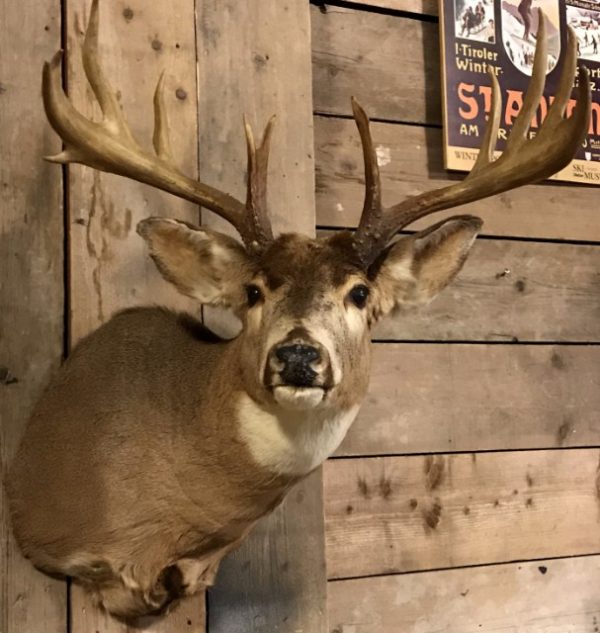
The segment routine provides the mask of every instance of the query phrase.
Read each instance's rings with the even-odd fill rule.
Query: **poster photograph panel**
[[[592,113],[588,132],[570,165],[554,176],[556,180],[600,185],[600,0],[440,0],[444,133],[445,167],[450,170],[469,171],[476,160],[491,105],[491,81],[487,73],[494,73],[499,82],[502,99],[502,110],[497,150],[499,156],[522,105],[524,96],[531,75],[538,31],[539,9],[546,15],[546,35],[548,50],[546,86],[529,133],[533,136],[543,121],[552,102],[559,80],[566,47],[568,26],[576,33],[579,64],[587,67],[590,73],[592,92]],[[569,108],[575,104],[577,75]]]

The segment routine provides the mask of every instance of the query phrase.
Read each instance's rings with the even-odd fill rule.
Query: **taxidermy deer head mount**
[[[230,342],[217,342],[193,320],[156,309],[134,309],[117,315],[78,346],[37,406],[9,478],[13,523],[23,550],[40,568],[69,575],[88,586],[111,613],[128,618],[163,609],[174,600],[212,583],[220,559],[244,537],[256,521],[279,503],[291,485],[314,469],[337,448],[357,412],[368,384],[370,331],[375,322],[396,309],[428,302],[459,272],[483,222],[470,215],[456,215],[415,234],[395,239],[399,231],[421,217],[549,177],[569,163],[586,130],[591,105],[587,71],[580,70],[577,103],[570,118],[565,118],[576,71],[576,37],[570,32],[559,89],[544,122],[534,138],[528,138],[529,127],[543,91],[547,61],[544,18],[540,19],[533,73],[526,98],[501,157],[493,160],[501,111],[500,89],[494,74],[492,106],[477,163],[464,181],[383,207],[378,166],[366,113],[354,99],[351,105],[364,148],[366,196],[358,230],[315,239],[296,234],[274,236],[267,211],[267,164],[274,119],[270,120],[258,145],[249,124],[245,123],[248,157],[247,192],[245,203],[181,173],[171,155],[161,76],[155,94],[154,154],[143,150],[134,139],[98,61],[98,1],[94,0],[83,49],[84,69],[104,115],[101,123],[86,119],[71,105],[62,88],[60,52],[44,69],[43,94],[47,116],[67,147],[51,161],[82,164],[143,182],[212,210],[237,228],[243,244],[224,234],[171,219],[149,218],[137,225],[162,276],[185,294],[206,304],[230,307],[244,323],[241,334]]]

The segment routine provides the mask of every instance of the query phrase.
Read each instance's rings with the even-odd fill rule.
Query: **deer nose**
[[[309,363],[318,361],[320,358],[320,353],[318,349],[310,345],[298,344],[294,344],[280,347],[276,350],[276,355],[279,360],[284,363]]]
[[[275,352],[276,357],[284,366],[280,373],[281,378],[285,384],[302,387],[308,387],[313,385],[314,381],[318,374],[313,368],[311,364],[319,361],[321,357],[320,351],[315,347],[303,344],[292,344],[277,348]]]

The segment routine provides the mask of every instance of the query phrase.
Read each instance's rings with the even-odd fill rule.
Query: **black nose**
[[[284,366],[280,373],[281,378],[285,384],[303,387],[307,387],[312,386],[314,380],[317,376],[317,372],[311,367],[311,364],[320,360],[320,353],[318,349],[310,345],[294,344],[280,347],[276,350],[275,354],[278,360],[282,362]]]
[[[319,350],[313,346],[300,344],[279,347],[276,351],[276,355],[279,360],[285,363],[310,363],[319,360],[320,356]]]

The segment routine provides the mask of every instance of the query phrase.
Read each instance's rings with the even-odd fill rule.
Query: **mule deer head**
[[[51,161],[83,164],[141,181],[212,210],[237,228],[242,243],[226,235],[171,219],[149,218],[137,225],[162,276],[185,294],[204,304],[230,307],[244,323],[240,336],[229,342],[215,342],[191,320],[154,309],[136,309],[119,314],[80,344],[35,410],[10,476],[14,529],[24,550],[40,568],[71,575],[90,587],[113,614],[129,617],[161,609],[173,599],[211,583],[220,558],[241,540],[256,521],[279,503],[290,486],[316,467],[337,448],[354,417],[368,385],[370,332],[374,322],[397,309],[429,302],[460,270],[483,222],[471,215],[457,215],[414,234],[395,239],[399,231],[421,217],[549,177],[568,164],[586,132],[591,99],[587,71],[580,70],[577,103],[570,118],[565,117],[576,71],[576,38],[571,31],[559,89],[543,124],[533,139],[527,134],[544,87],[547,64],[544,18],[540,21],[533,73],[525,102],[501,157],[493,160],[502,103],[494,74],[492,107],[477,163],[464,181],[383,207],[378,166],[367,115],[354,99],[352,105],[364,152],[366,196],[358,230],[315,239],[295,234],[274,236],[267,211],[267,165],[274,120],[270,120],[258,145],[249,124],[245,123],[248,157],[247,193],[245,203],[181,173],[171,155],[161,76],[155,93],[154,155],[139,147],[98,62],[98,1],[94,0],[83,49],[84,70],[105,117],[100,123],[86,119],[71,104],[62,89],[60,52],[44,69],[43,94],[47,116],[67,147]],[[66,481],[77,481],[77,494],[65,500]]]

